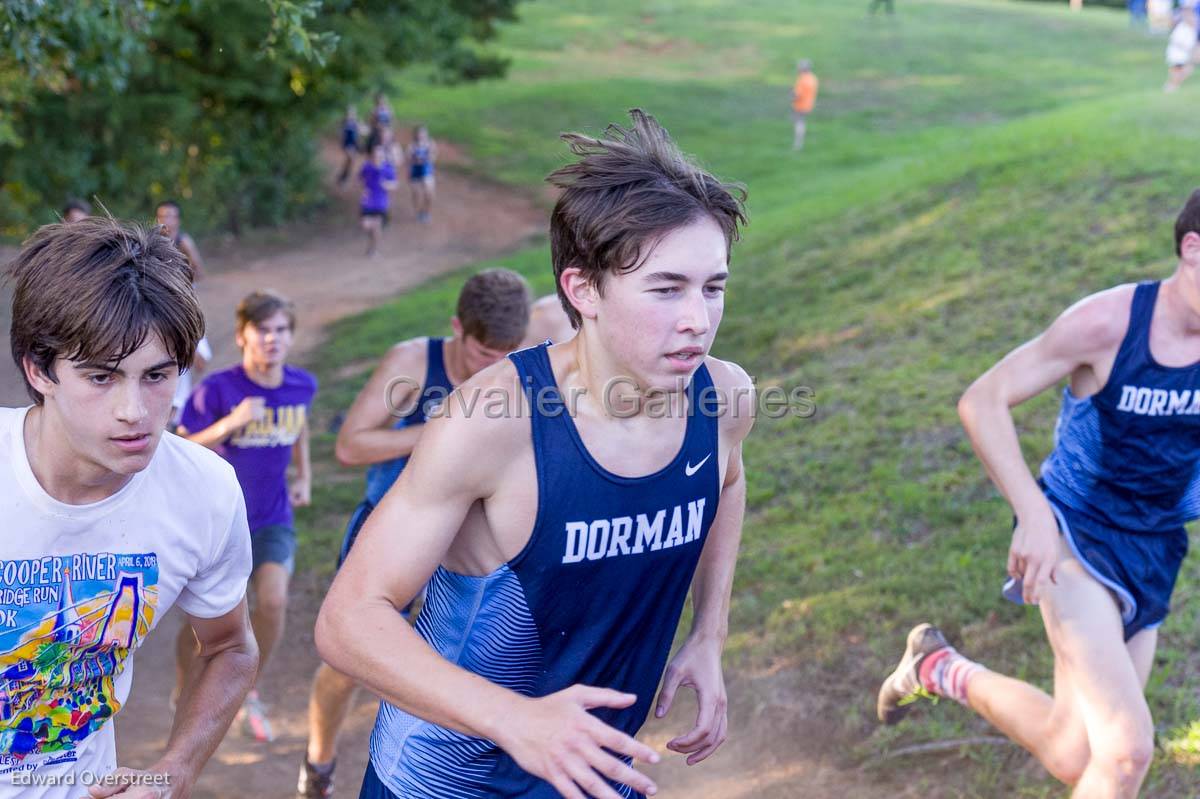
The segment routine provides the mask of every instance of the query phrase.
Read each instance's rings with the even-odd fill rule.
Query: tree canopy
[[[437,81],[471,80],[502,75],[507,62],[485,49],[499,22],[515,19],[516,0],[39,0],[0,0],[0,235],[15,237],[51,220],[68,197],[98,197],[114,215],[148,218],[154,204],[169,197],[186,203],[188,226],[209,229],[275,224],[321,202],[314,146],[318,129],[348,102],[359,101],[404,65],[427,63]]]

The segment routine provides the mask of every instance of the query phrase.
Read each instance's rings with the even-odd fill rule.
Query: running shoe
[[[266,714],[266,710],[257,692],[253,691],[247,697],[243,704],[240,714],[243,727],[247,734],[259,742],[270,742],[274,740],[273,730]]]
[[[920,666],[926,657],[949,646],[942,633],[928,622],[913,627],[908,636],[906,649],[897,667],[885,680],[880,688],[877,700],[877,714],[880,721],[888,725],[896,724],[905,716],[914,702],[923,697],[935,698],[922,687],[919,675]]]
[[[336,766],[336,760],[332,762],[326,771],[318,770],[304,757],[297,785],[297,795],[303,799],[330,799],[333,795],[333,777]]]

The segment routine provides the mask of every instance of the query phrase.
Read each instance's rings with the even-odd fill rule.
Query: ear
[[[455,338],[461,341],[464,337],[464,329],[461,322],[457,316],[453,316],[451,319],[451,325]]]
[[[1200,234],[1194,231],[1186,233],[1180,243],[1181,257],[1189,266],[1200,266]]]
[[[576,267],[570,267],[562,271],[560,278],[560,285],[568,300],[582,318],[594,320],[598,314],[598,303],[600,296],[595,284],[585,276],[582,270]]]
[[[53,395],[58,386],[57,381],[49,374],[37,366],[29,355],[25,355],[22,359],[22,368],[26,378],[31,386],[44,397],[49,397]]]
[[[245,349],[246,341],[243,332],[243,328],[238,328],[235,332],[235,342],[236,346],[240,349]]]

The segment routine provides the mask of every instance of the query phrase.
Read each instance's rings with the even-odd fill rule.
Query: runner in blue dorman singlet
[[[1182,367],[1166,367],[1157,362],[1150,351],[1150,328],[1161,283],[1148,282],[1137,285],[1131,304],[1129,325],[1105,386],[1094,395],[1079,400],[1066,388],[1055,435],[1055,448],[1042,464],[1041,480],[1069,545],[1088,571],[1118,596],[1127,640],[1142,629],[1157,627],[1166,617],[1175,580],[1188,545],[1183,524],[1200,516],[1200,363]]]
[[[444,362],[444,338],[430,337],[428,341],[426,371],[420,396],[413,409],[394,423],[393,428],[398,429],[424,424],[434,410],[453,390]],[[368,516],[398,478],[408,461],[408,456],[403,456],[374,464],[367,469],[365,495],[350,517],[337,563],[341,565]]]
[[[719,497],[718,419],[712,408],[712,380],[702,365],[688,387],[689,416],[682,446],[669,464],[653,474],[632,478],[611,474],[591,457],[563,404],[545,401],[559,396],[545,345],[511,354],[534,408],[531,421],[538,487],[538,511],[529,542],[517,556],[487,576],[464,576],[439,567],[433,576],[415,629],[443,658],[526,696],[544,696],[580,683],[636,694],[639,700],[629,709],[595,709],[599,719],[632,736],[638,732],[652,703]],[[516,797],[550,799],[559,795],[549,784],[525,772],[493,743],[431,724],[383,702],[371,740],[371,762],[361,796],[412,799],[430,797]],[[613,785],[623,797],[640,797],[630,787]]]

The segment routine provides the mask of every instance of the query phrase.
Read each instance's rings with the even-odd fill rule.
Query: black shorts
[[[389,211],[383,210],[361,209],[360,214],[361,218],[367,218],[376,217],[381,219],[383,227],[387,225],[389,221]]]

